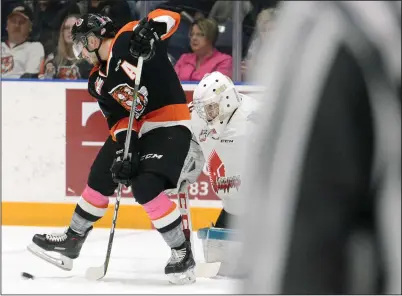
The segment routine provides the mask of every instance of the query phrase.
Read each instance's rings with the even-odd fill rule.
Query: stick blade
[[[90,280],[94,281],[102,279],[105,275],[105,269],[103,264],[102,266],[96,267],[90,267],[87,269],[85,277]]]
[[[206,263],[204,262],[197,262],[196,264],[195,271],[195,275],[196,277],[207,278],[211,278],[217,276],[221,265],[221,262]]]

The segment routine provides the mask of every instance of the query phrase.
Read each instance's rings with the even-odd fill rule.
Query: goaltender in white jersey
[[[239,93],[230,78],[218,72],[214,72],[204,76],[196,88],[193,95],[193,107],[191,123],[193,137],[189,153],[185,162],[179,184],[186,179],[190,184],[196,181],[204,166],[214,193],[223,201],[223,208],[213,228],[204,229],[201,233],[209,231],[208,238],[213,238],[213,234],[230,227],[228,221],[230,216],[241,214],[239,198],[243,198],[241,192],[243,164],[242,160],[247,146],[253,143],[245,143],[244,136],[254,130],[255,121],[254,112],[257,107],[257,102],[253,98]],[[205,248],[212,245],[204,242],[204,254],[207,262],[212,262],[206,257],[212,253],[213,261],[219,260],[224,261],[217,252],[223,254],[222,250],[206,250]],[[218,244],[222,246],[222,237],[218,232],[217,240],[221,240]]]
[[[251,120],[256,106],[255,100],[245,95],[238,92],[229,78],[218,72],[214,72],[201,81],[194,92],[193,105],[196,112],[192,112],[192,121],[193,139],[192,148],[201,153],[201,163],[206,163],[207,172],[211,186],[215,194],[222,200],[224,210],[230,214],[239,214],[240,210],[236,205],[236,199],[241,195],[240,191],[241,183],[241,171],[243,167],[242,156],[247,145],[244,141],[244,137],[255,122]]]

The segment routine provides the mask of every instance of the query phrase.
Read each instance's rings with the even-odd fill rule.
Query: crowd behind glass
[[[261,41],[269,30],[273,29],[273,22],[276,12],[277,1],[264,0],[246,1],[186,0],[154,1],[113,0],[3,0],[2,5],[2,19],[1,28],[2,32],[1,73],[2,78],[60,79],[74,80],[87,78],[92,67],[85,61],[76,60],[72,51],[71,28],[81,15],[87,13],[98,13],[109,16],[120,27],[133,20],[138,20],[145,16],[152,10],[159,8],[171,10],[181,14],[181,23],[175,34],[170,38],[168,51],[169,57],[181,81],[199,81],[206,72],[219,71],[239,82],[244,81],[248,70],[256,62],[255,57],[260,47]]]

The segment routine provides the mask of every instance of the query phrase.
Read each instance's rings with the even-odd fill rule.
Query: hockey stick
[[[114,236],[114,232],[116,224],[120,201],[121,197],[122,185],[120,182],[117,189],[117,195],[114,209],[114,213],[109,238],[106,256],[105,260],[102,266],[96,267],[91,267],[87,269],[86,274],[86,278],[93,280],[99,280],[105,276],[108,268],[112,247]],[[143,58],[139,56],[138,60],[135,81],[134,92],[133,99],[130,111],[128,127],[124,146],[124,150],[123,159],[127,159],[130,145],[132,128],[134,117],[135,104],[138,94],[140,82],[142,71],[143,62]]]
[[[193,241],[192,226],[190,208],[189,198],[188,193],[188,188],[189,184],[188,181],[183,181],[180,185],[177,193],[178,197],[179,208],[182,216],[182,224],[184,233],[187,239],[189,239],[191,243],[192,251],[195,258],[195,246]],[[205,263],[207,262],[196,262],[195,272],[195,276],[198,277],[208,278],[217,276],[222,262]]]

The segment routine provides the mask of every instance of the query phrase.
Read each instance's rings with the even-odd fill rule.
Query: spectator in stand
[[[246,77],[247,70],[256,66],[257,61],[256,57],[257,57],[263,41],[267,36],[267,35],[274,27],[274,22],[276,11],[277,10],[272,8],[262,10],[258,15],[256,26],[253,40],[252,40],[247,53],[246,58],[242,61],[241,66],[241,73],[244,80]]]
[[[1,19],[0,17],[1,23],[1,41],[3,41],[7,40],[7,33],[6,29],[7,23],[7,18],[10,13],[14,7],[24,4],[24,0],[2,0],[1,3]]]
[[[113,21],[114,19],[116,27],[120,28],[129,22],[134,20],[134,15],[131,10],[130,6],[128,5],[127,1],[123,0],[88,0],[87,7],[87,13],[98,13],[102,15],[110,17]]]
[[[215,71],[218,71],[230,77],[232,76],[232,56],[219,52],[214,46],[219,33],[217,24],[214,20],[203,18],[195,21],[192,25],[190,31],[190,44],[192,51],[192,53],[183,54],[176,63],[175,68],[176,71],[180,80],[189,81],[200,81],[205,74]]]
[[[41,42],[44,47],[45,51],[45,56],[55,51],[57,46],[58,34],[62,21],[67,14],[72,14],[74,13],[79,14],[80,10],[77,4],[73,1],[66,2],[58,0],[35,0],[34,3],[34,11],[33,34],[33,38]]]
[[[38,78],[45,79],[52,79],[54,78],[70,80],[83,79],[88,79],[90,71],[92,67],[86,60],[77,60],[73,53],[72,46],[73,44],[71,32],[72,27],[79,18],[79,15],[68,15],[63,21],[60,29],[56,54],[52,53],[47,56]]]
[[[6,41],[1,43],[1,74],[2,78],[36,78],[39,72],[40,66],[43,61],[44,55],[44,49],[41,43],[37,42],[29,42],[28,40],[32,27],[32,22],[33,14],[30,8],[25,5],[18,5],[12,9],[11,13],[8,15],[6,29],[8,33],[8,37]]]

